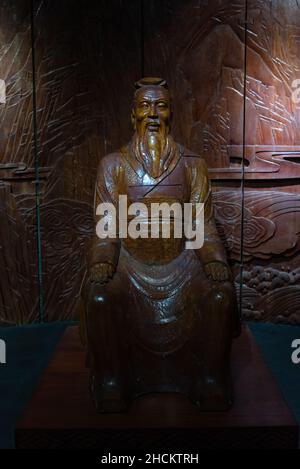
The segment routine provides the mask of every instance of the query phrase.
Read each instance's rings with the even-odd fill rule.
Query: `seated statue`
[[[131,141],[117,152],[107,155],[101,160],[97,176],[95,195],[95,212],[100,203],[111,203],[118,208],[120,195],[126,195],[129,203],[142,202],[147,206],[154,202],[204,204],[204,244],[199,249],[186,249],[183,241],[175,237],[163,238],[99,238],[96,234],[92,241],[86,277],[82,289],[84,308],[84,331],[87,347],[87,363],[90,369],[90,390],[98,412],[117,412],[125,410],[135,397],[152,392],[183,392],[202,410],[227,410],[233,401],[230,377],[230,356],[232,339],[239,326],[235,293],[224,249],[214,222],[211,191],[206,164],[202,157],[189,151],[174,141],[170,134],[171,108],[170,97],[166,82],[162,79],[148,77],[137,82],[133,101],[132,118],[134,133]]]

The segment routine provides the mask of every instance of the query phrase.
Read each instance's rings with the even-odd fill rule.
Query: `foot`
[[[204,380],[198,380],[192,387],[189,396],[192,401],[203,411],[228,411],[232,404],[232,399],[231,386],[213,377],[206,376]]]
[[[90,392],[98,413],[107,413],[122,412],[127,410],[128,404],[124,398],[121,391],[120,386],[112,379],[104,379],[100,378],[95,374],[91,374],[90,379]]]

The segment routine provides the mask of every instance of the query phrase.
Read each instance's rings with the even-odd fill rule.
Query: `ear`
[[[134,130],[136,130],[136,118],[135,113],[133,108],[131,111],[131,122]]]

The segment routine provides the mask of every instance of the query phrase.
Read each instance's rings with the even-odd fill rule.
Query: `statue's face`
[[[160,134],[165,136],[168,134],[171,114],[169,92],[162,87],[152,86],[139,89],[136,94],[132,115],[133,124],[140,138],[143,138],[146,133]]]

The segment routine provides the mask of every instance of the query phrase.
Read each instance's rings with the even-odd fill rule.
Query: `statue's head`
[[[172,143],[169,135],[171,116],[170,96],[167,86],[166,81],[160,78],[147,77],[140,80],[135,84],[136,88],[131,116],[133,125],[135,132],[134,140],[136,157],[141,160],[148,174],[154,177],[158,177],[164,170],[164,163],[170,154]]]
[[[140,139],[143,139],[147,133],[161,136],[162,138],[166,138],[167,134],[169,133],[171,116],[170,97],[166,81],[160,78],[148,77],[140,80],[135,84],[136,90],[134,95],[134,99],[132,111],[132,120],[133,126],[137,133]]]

